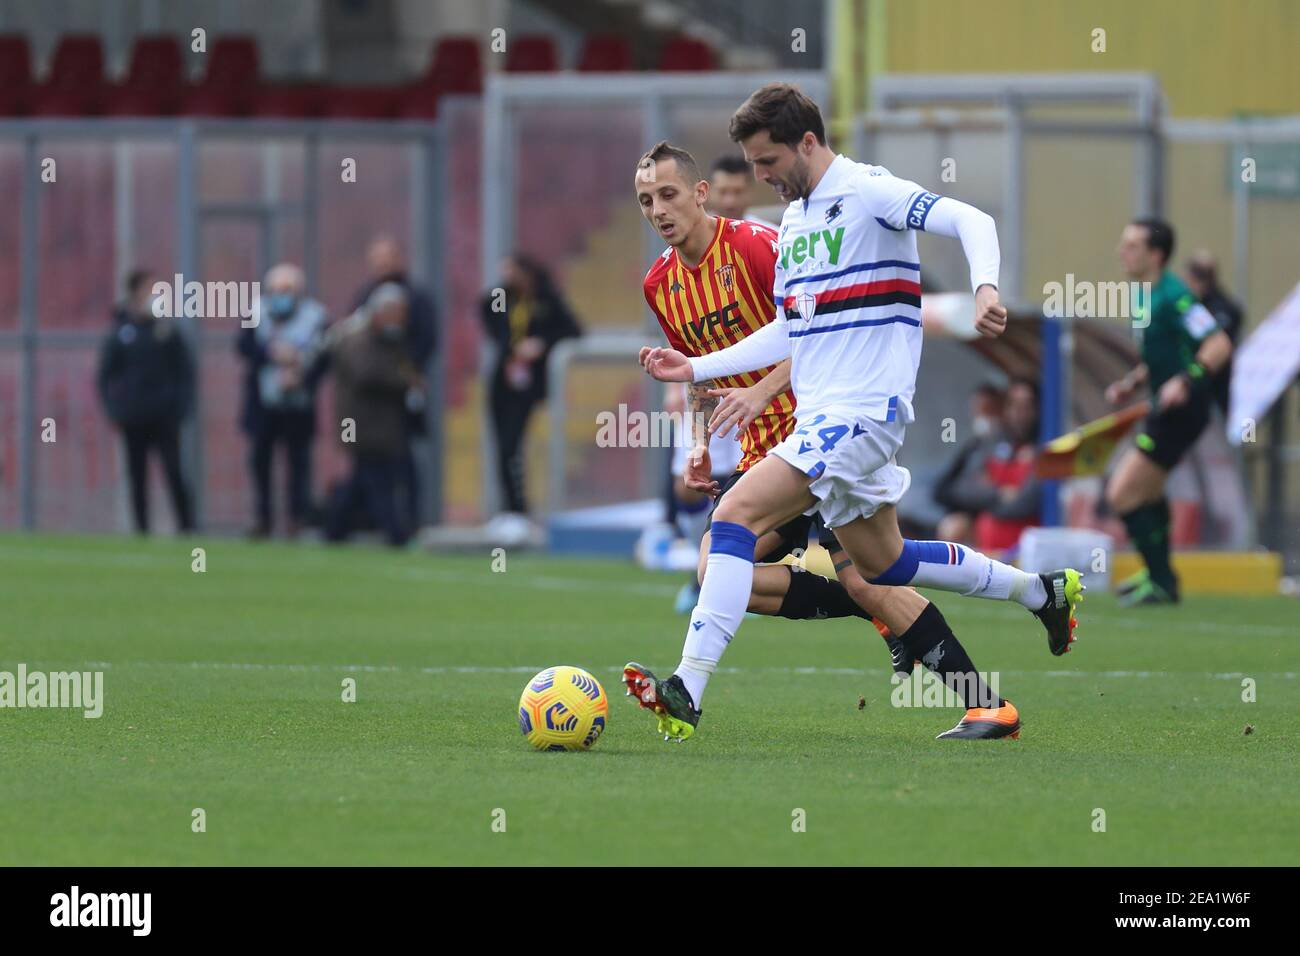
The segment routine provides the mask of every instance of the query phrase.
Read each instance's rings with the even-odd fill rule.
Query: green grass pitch
[[[99,720],[68,710],[0,709],[0,863],[9,864],[1014,864],[1293,864],[1300,853],[1300,679],[1297,604],[1287,599],[1198,598],[1176,608],[1123,612],[1105,595],[1088,598],[1074,653],[1053,659],[1038,624],[1019,607],[946,595],[936,599],[981,669],[1000,671],[1002,691],[1020,707],[1025,731],[1018,742],[935,741],[960,712],[891,707],[886,651],[866,622],[747,619],[710,687],[699,733],[685,744],[666,744],[622,691],[617,671],[628,658],[670,671],[677,660],[686,621],[670,611],[678,580],[617,562],[510,556],[505,573],[493,573],[490,559],[238,542],[7,535],[0,538],[0,670],[104,669],[105,709]],[[611,696],[608,729],[591,753],[539,754],[526,746],[515,723],[518,694],[535,669],[562,662],[586,667]],[[194,546],[206,547],[206,572],[190,570]],[[1255,679],[1257,701],[1243,702],[1242,677]],[[345,677],[356,679],[357,702],[341,700]],[[206,833],[191,832],[193,809],[206,812]],[[505,810],[505,833],[492,830],[495,809]],[[1105,832],[1093,831],[1098,807],[1105,812]],[[796,809],[804,811],[804,833],[792,828]]]

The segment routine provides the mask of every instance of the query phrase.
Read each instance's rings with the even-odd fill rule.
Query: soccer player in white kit
[[[978,597],[1018,601],[1045,625],[1052,654],[1065,654],[1074,638],[1075,614],[1083,590],[1078,572],[1070,568],[1034,576],[956,543],[903,540],[894,507],[910,485],[910,473],[895,462],[911,412],[922,342],[917,229],[959,238],[969,264],[979,333],[993,338],[1005,329],[1007,312],[998,299],[999,248],[993,218],[969,205],[936,195],[879,167],[856,163],[828,148],[818,106],[793,86],[776,83],[757,90],[733,115],[730,131],[761,178],[789,203],[782,221],[773,293],[777,319],[727,349],[691,358],[670,348],[643,350],[645,370],[660,380],[689,382],[761,368],[791,357],[797,421],[795,430],[741,478],[714,511],[710,552],[697,606],[691,617],[680,665],[670,678],[660,679],[635,662],[625,667],[624,682],[642,705],[654,711],[665,737],[682,740],[694,733],[704,688],[744,616],[753,574],[756,536],[800,514],[819,512],[862,577],[874,584],[927,586]],[[976,671],[948,629],[922,616],[900,639],[906,653],[946,678]],[[998,697],[991,707],[971,707],[947,737],[990,738],[1019,736],[1020,718],[1012,704]]]

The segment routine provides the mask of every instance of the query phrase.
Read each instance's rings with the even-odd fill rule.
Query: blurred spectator
[[[781,206],[754,206],[754,177],[750,164],[740,154],[724,154],[715,159],[710,169],[709,194],[707,210],[710,214],[736,220],[746,220],[779,229],[778,225],[771,217],[780,218]]]
[[[940,478],[934,492],[935,501],[949,510],[937,527],[935,534],[939,539],[971,543],[973,539],[974,514],[963,509],[950,495],[951,488],[964,486],[979,475],[986,452],[985,444],[995,438],[1001,427],[1005,394],[1001,387],[986,381],[975,388],[968,399],[972,436],[959,449],[956,457]]]
[[[746,218],[745,214],[753,202],[752,192],[753,176],[748,162],[740,154],[725,154],[715,159],[710,170],[708,210],[711,214],[737,220]]]
[[[408,293],[395,282],[379,285],[363,308],[333,329],[330,336],[331,365],[335,378],[335,409],[342,424],[341,441],[352,462],[351,474],[332,494],[326,521],[326,537],[332,541],[342,540],[350,533],[354,513],[362,508],[373,524],[384,532],[390,544],[403,545],[409,537],[410,526],[398,501],[398,488],[402,475],[403,457],[407,452],[407,390],[424,386],[407,350]]]
[[[315,394],[319,376],[315,368],[327,315],[321,305],[305,296],[305,279],[299,267],[287,263],[272,267],[267,273],[259,299],[255,325],[242,330],[237,341],[238,352],[246,360],[245,394],[241,425],[251,440],[250,464],[254,479],[255,519],[253,537],[265,537],[272,532],[271,477],[274,449],[282,444],[287,460],[288,534],[295,536],[307,519],[310,502],[310,468],[311,446],[315,431]]]
[[[1001,387],[989,382],[985,382],[976,387],[972,393],[970,401],[971,427],[973,434],[977,437],[984,437],[994,435],[998,432],[1002,425],[1007,394]]]
[[[951,511],[940,523],[936,536],[943,540],[960,540],[984,551],[1000,552],[1017,546],[1022,530],[1039,524],[1041,491],[1034,470],[1039,417],[1039,393],[1036,383],[1016,378],[1007,388],[1000,422],[990,431],[987,424],[976,424],[977,435],[963,447],[954,463],[940,479],[935,492],[937,502]],[[982,386],[971,399],[975,406],[984,408],[985,415],[976,415],[976,421],[989,422],[988,386]]]
[[[1186,263],[1185,272],[1187,284],[1228,335],[1233,345],[1237,345],[1243,318],[1243,309],[1219,285],[1217,260],[1208,250],[1198,250]],[[1232,367],[1232,361],[1230,357],[1227,366],[1215,377],[1214,395],[1222,413],[1227,414]]]
[[[352,309],[361,309],[380,286],[389,283],[399,286],[407,295],[404,341],[411,365],[422,378],[428,374],[428,367],[437,347],[437,315],[431,294],[411,281],[401,247],[392,236],[380,235],[371,242],[366,256],[370,277],[359,291]],[[398,481],[402,491],[402,503],[411,527],[420,522],[420,479],[411,443],[428,435],[423,391],[417,395],[411,394],[405,422],[406,437],[403,442]]]
[[[508,522],[518,525],[527,515],[523,447],[528,419],[537,404],[545,398],[547,361],[551,350],[560,340],[581,335],[581,330],[543,265],[517,253],[503,261],[501,268],[501,290],[489,290],[482,300],[482,318],[487,335],[497,345],[497,357],[490,384],[489,403],[496,436],[499,478],[504,495]]]
[[[125,301],[113,311],[113,327],[101,349],[96,381],[109,418],[121,429],[125,445],[135,526],[140,533],[148,533],[149,525],[147,461],[150,449],[155,449],[162,461],[179,528],[187,532],[194,529],[191,499],[182,474],[180,458],[180,426],[193,404],[195,377],[193,358],[181,332],[172,319],[154,317],[154,273],[144,269],[132,271],[127,278]]]

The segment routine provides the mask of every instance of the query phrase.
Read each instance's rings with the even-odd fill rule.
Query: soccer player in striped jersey
[[[999,251],[994,220],[979,210],[835,153],[827,146],[822,118],[816,104],[788,83],[759,88],[732,116],[730,133],[763,179],[788,203],[779,234],[772,295],[777,305],[775,320],[721,351],[691,356],[677,348],[646,350],[642,364],[659,380],[697,382],[791,360],[792,385],[800,406],[796,428],[744,474],[715,510],[706,571],[677,672],[665,681],[631,666],[624,679],[675,737],[689,737],[698,722],[701,694],[741,621],[754,575],[753,552],[759,536],[800,514],[820,513],[863,579],[875,584],[928,586],[974,596],[1017,601],[1036,615],[1047,629],[1049,650],[1062,655],[1074,640],[1075,611],[1083,590],[1077,570],[1065,569],[1043,575],[1028,574],[956,543],[904,540],[894,507],[910,485],[910,474],[895,463],[911,413],[921,348],[918,229],[958,238],[970,266],[978,331],[989,337],[1002,333],[1007,313],[998,300]],[[946,679],[976,671],[946,625],[925,615],[899,636],[907,660],[920,659]],[[1021,722],[1014,706],[999,697],[988,707],[968,697],[965,717],[943,736],[995,738],[1017,736]]]
[[[776,308],[770,293],[776,265],[776,233],[771,228],[752,222],[711,215],[704,210],[709,190],[690,154],[663,141],[651,149],[638,162],[635,187],[644,216],[670,245],[646,274],[642,291],[672,347],[688,355],[705,355],[738,342],[775,320]],[[793,429],[795,402],[789,386],[789,359],[771,366],[690,384],[685,422],[690,432],[685,477],[689,487],[720,498]],[[757,538],[753,548],[755,566],[747,610],[794,619],[814,619],[853,616],[875,619],[896,634],[903,634],[920,618],[942,622],[939,611],[913,589],[867,585],[843,554],[835,538],[819,526],[819,540],[831,552],[840,579],[836,581],[774,563],[795,550],[805,548],[815,524],[809,515],[798,514]],[[712,475],[707,434],[728,432],[737,429],[743,455],[735,472],[720,483]],[[910,674],[913,658],[903,656],[900,641],[887,634],[896,669]],[[703,578],[710,549],[710,535],[704,533],[698,575]]]

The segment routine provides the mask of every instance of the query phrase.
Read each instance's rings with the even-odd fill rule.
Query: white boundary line
[[[676,595],[679,585],[564,577],[560,575],[493,573],[486,567],[481,573],[422,566],[400,567],[359,563],[346,569],[357,574],[375,574],[431,583],[490,586],[499,590],[516,587],[550,591],[590,592],[595,588],[621,593],[665,598]],[[158,555],[128,554],[49,548],[18,549],[0,545],[0,559],[19,556],[24,560],[47,558],[99,565],[106,561],[144,566],[172,567],[175,559]],[[1081,612],[1080,632],[1086,635],[1098,627],[1146,632],[1163,623],[1157,613],[1143,608],[1127,614],[1094,611],[1092,606],[1085,605]],[[1241,636],[1262,636],[1300,637],[1300,626],[1238,623],[1205,620],[1177,621],[1174,630]],[[1019,624],[1028,621],[1022,609],[1009,603],[971,598],[962,602],[960,616]],[[323,555],[308,549],[291,561],[262,563],[235,567],[257,574],[278,570],[300,575],[303,565],[326,566]],[[944,607],[950,608],[961,596],[953,594],[942,597]],[[1026,633],[1039,634],[1035,627]]]

